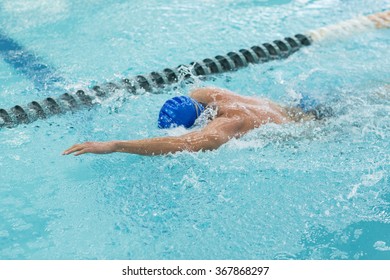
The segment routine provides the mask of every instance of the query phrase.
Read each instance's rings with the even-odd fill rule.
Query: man
[[[269,100],[242,96],[233,93],[226,90],[214,88],[202,88],[193,91],[189,97],[183,96],[173,98],[167,101],[161,109],[158,121],[159,128],[168,128],[182,125],[188,128],[192,126],[195,121],[206,108],[215,108],[216,116],[203,129],[175,137],[162,137],[138,140],[97,142],[88,142],[74,145],[62,153],[65,155],[72,154],[76,156],[87,153],[104,154],[119,152],[143,155],[160,155],[182,151],[188,151],[192,152],[216,149],[231,139],[240,137],[252,130],[268,123],[282,124],[317,118],[305,108],[301,101],[301,108],[286,108]]]

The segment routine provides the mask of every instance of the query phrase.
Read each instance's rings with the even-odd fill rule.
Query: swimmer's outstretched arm
[[[63,155],[73,154],[76,156],[87,153],[102,154],[117,152],[145,155],[160,155],[182,151],[187,151],[194,152],[202,150],[214,150],[234,137],[239,137],[243,123],[239,118],[227,118],[221,117],[216,119],[206,126],[203,130],[189,133],[178,137],[164,137],[136,140],[120,141],[98,142],[87,142],[74,145],[63,152]]]

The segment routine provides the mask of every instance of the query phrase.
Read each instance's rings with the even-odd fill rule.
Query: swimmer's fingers
[[[63,152],[63,155],[73,154],[76,156],[87,153],[101,154],[105,154],[114,152],[115,150],[115,142],[111,141],[112,142],[87,142],[80,144],[73,145],[73,146]]]
[[[86,144],[84,143],[82,144],[76,144],[71,147],[63,152],[63,155],[68,155],[74,153],[75,156],[86,153],[87,152],[86,148]]]
[[[91,153],[91,151],[90,151],[86,148],[84,148],[74,153],[74,156],[76,156],[87,153]]]
[[[72,146],[64,151],[63,152],[62,154],[64,155],[68,155],[68,154],[72,153],[77,150],[77,146],[79,146],[79,144],[76,144]]]

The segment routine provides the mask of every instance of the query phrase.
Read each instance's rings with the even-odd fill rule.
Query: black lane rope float
[[[190,78],[192,73],[193,76],[204,76],[222,73],[239,69],[248,66],[249,64],[264,63],[272,60],[285,58],[303,47],[308,46],[315,42],[328,38],[343,38],[356,32],[376,28],[390,28],[390,11],[383,12],[367,16],[363,16],[333,25],[310,31],[305,34],[300,34],[260,45],[253,46],[247,49],[241,49],[236,52],[230,52],[225,55],[218,55],[213,58],[207,58],[200,61],[190,63],[189,65],[180,65],[174,68],[166,68],[160,72],[152,72],[147,75],[139,75],[132,78],[125,78],[119,81],[105,83],[87,90],[78,90],[74,93],[65,93],[57,97],[48,97],[41,101],[33,101],[24,106],[16,105],[8,110],[4,109],[0,109],[0,129],[5,127],[10,128],[22,124],[31,123],[39,119],[44,119],[51,116],[91,107],[95,104],[94,99],[102,99],[107,98],[109,94],[119,89],[123,89],[130,93],[135,94],[143,90],[151,93],[154,89],[178,82],[180,77],[184,75],[184,79]],[[190,69],[191,74],[185,72],[183,69]]]

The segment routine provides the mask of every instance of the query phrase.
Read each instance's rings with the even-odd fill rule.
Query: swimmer
[[[101,154],[106,154],[117,152],[145,155],[161,155],[183,151],[196,152],[216,149],[231,139],[240,137],[252,130],[268,123],[282,124],[322,118],[318,111],[305,108],[307,101],[303,98],[299,106],[294,108],[284,107],[267,99],[241,96],[227,90],[215,88],[200,88],[191,92],[190,96],[180,96],[167,100],[161,109],[158,120],[158,126],[163,129],[180,126],[190,128],[205,109],[210,108],[216,112],[215,116],[203,129],[190,132],[181,136],[149,138],[149,139],[119,141],[97,142],[87,142],[75,145],[64,151],[63,155],[73,154],[76,156],[88,153]]]

